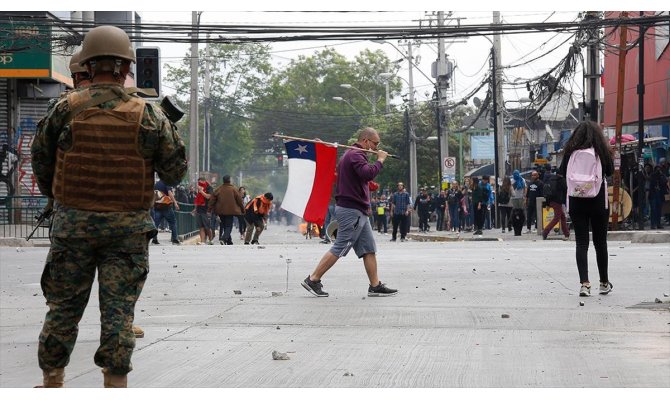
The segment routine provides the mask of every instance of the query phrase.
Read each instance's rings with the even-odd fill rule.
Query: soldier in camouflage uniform
[[[110,25],[93,28],[86,36],[81,49],[81,65],[85,65],[92,79],[91,87],[71,92],[54,106],[40,123],[31,148],[33,170],[42,193],[55,200],[51,247],[41,279],[41,286],[49,308],[39,337],[38,358],[43,374],[43,387],[63,387],[64,371],[76,341],[79,323],[89,298],[96,271],[98,275],[101,328],[100,344],[94,358],[95,364],[103,368],[104,387],[127,387],[127,373],[132,370],[131,358],[135,342],[132,326],[135,306],[148,273],[148,242],[156,232],[149,210],[153,202],[153,175],[155,171],[166,184],[175,185],[184,177],[187,167],[184,145],[172,123],[158,107],[125,93],[122,86],[135,56],[126,32]]]

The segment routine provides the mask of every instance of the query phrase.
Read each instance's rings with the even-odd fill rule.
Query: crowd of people
[[[387,234],[389,229],[393,229],[391,241],[396,241],[398,231],[400,231],[400,240],[404,241],[408,232],[412,213],[417,213],[419,233],[430,232],[432,227],[436,231],[471,232],[480,236],[484,229],[493,229],[495,225],[496,206],[500,207],[503,234],[506,230],[512,231],[511,210],[515,208],[522,209],[528,215],[527,232],[532,232],[531,226],[535,223],[534,206],[536,197],[541,196],[541,182],[538,175],[533,175],[528,183],[516,171],[515,178],[505,177],[497,203],[494,189],[489,176],[475,177],[466,177],[463,183],[451,182],[446,189],[437,191],[423,187],[414,199],[405,189],[403,182],[399,182],[395,191],[385,190],[372,194],[370,208],[368,212],[372,224],[379,233]],[[518,183],[519,189],[512,189],[512,182]]]
[[[274,195],[269,192],[257,196],[252,199],[247,193],[244,186],[237,187],[233,185],[230,175],[225,175],[222,180],[222,184],[215,188],[203,175],[197,181],[197,190],[192,184],[187,191],[184,186],[180,185],[175,188],[166,185],[159,180],[155,185],[155,201],[151,211],[157,230],[166,231],[166,222],[172,238],[171,242],[176,245],[182,244],[178,239],[175,213],[185,206],[193,209],[189,212],[195,220],[195,224],[198,230],[199,239],[197,245],[213,245],[216,239],[222,245],[233,245],[233,228],[239,232],[239,239],[247,245],[259,243],[259,238],[271,218],[276,218],[278,205],[273,203]],[[159,244],[157,236],[153,236],[152,243]]]

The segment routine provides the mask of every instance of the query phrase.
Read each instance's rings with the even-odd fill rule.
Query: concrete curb
[[[32,241],[26,241],[26,240],[22,238],[6,237],[0,237],[0,246],[5,247],[35,247],[35,243]]]
[[[473,241],[499,241],[522,240],[542,240],[542,237],[537,235],[507,236],[500,237],[497,232],[488,229],[483,236],[473,236],[469,231],[462,235],[454,236],[448,236],[448,233],[441,234],[436,232],[430,234],[412,233],[408,233],[407,237],[415,241],[422,242],[450,242]],[[670,231],[666,232],[662,231],[610,231],[608,234],[608,241],[624,241],[634,243],[647,243],[651,244],[666,243],[670,243]],[[562,239],[562,236],[550,235],[547,240],[557,240]],[[571,233],[569,241],[574,241],[574,233]]]

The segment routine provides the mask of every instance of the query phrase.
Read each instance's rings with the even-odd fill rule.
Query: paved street
[[[272,225],[262,234],[259,246],[245,246],[237,239],[234,246],[169,246],[169,233],[160,233],[161,245],[151,247],[151,272],[136,311],[136,323],[147,331],[144,338],[138,339],[129,386],[153,388],[330,387],[468,387],[670,387],[670,258],[667,243],[652,244],[609,240],[610,276],[615,290],[608,296],[578,297],[579,284],[572,241],[538,240],[534,234],[515,238],[485,230],[484,238],[496,238],[490,241],[420,241],[418,235],[408,242],[389,243],[390,235],[377,235],[380,279],[400,292],[393,298],[366,298],[367,281],[362,264],[351,252],[322,279],[330,298],[314,298],[299,285],[329,246],[300,236],[294,227]],[[46,309],[39,282],[47,247],[0,247],[0,387],[32,387],[42,379],[36,357],[38,336]],[[100,333],[96,289],[80,326],[79,339],[66,372],[66,387],[100,388],[103,376],[92,361]],[[591,281],[597,281],[596,257],[590,249]],[[288,354],[289,360],[272,360],[274,351]],[[455,239],[455,234],[429,235]]]

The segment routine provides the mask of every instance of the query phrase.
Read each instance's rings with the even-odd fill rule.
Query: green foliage
[[[300,56],[281,69],[273,69],[267,44],[212,44],[208,56],[211,80],[210,99],[204,100],[205,50],[201,48],[199,62],[200,118],[206,105],[211,113],[211,150],[212,172],[234,176],[243,175],[242,183],[254,194],[272,191],[277,200],[283,197],[287,182],[287,167],[277,167],[276,150],[284,151],[282,141],[271,138],[273,133],[350,144],[356,141],[357,133],[362,127],[371,126],[380,132],[383,150],[399,156],[400,160],[388,159],[382,172],[376,179],[382,188],[395,189],[398,181],[409,182],[409,128],[406,110],[389,105],[387,114],[385,83],[378,78],[380,73],[394,71],[393,65],[382,51],[363,50],[351,61],[333,49],[327,48],[306,56]],[[418,186],[438,186],[440,166],[438,142],[424,140],[437,135],[435,111],[431,103],[417,103],[410,118],[417,140]],[[189,110],[190,54],[186,54],[181,65],[168,68],[167,80],[177,91],[176,101],[185,110]],[[473,113],[468,107],[459,107],[452,112],[447,129],[451,132],[461,127],[463,116]],[[389,99],[399,95],[402,88],[401,79],[393,76],[389,82]],[[459,150],[458,135],[453,133],[449,138],[449,154],[457,155]],[[189,115],[179,125],[182,136],[188,144]],[[332,97],[340,97],[348,101],[335,101]],[[470,141],[466,134],[464,144]],[[352,88],[341,87],[348,83]]]
[[[210,44],[208,53],[203,49],[199,50],[199,69],[198,76],[199,82],[200,122],[199,142],[201,148],[204,128],[204,110],[208,109],[211,116],[210,139],[211,171],[235,176],[253,156],[254,148],[250,129],[249,106],[263,95],[268,76],[273,72],[267,45],[257,44]],[[190,51],[179,66],[175,67],[168,66],[167,80],[177,91],[177,103],[185,110],[190,110]],[[190,114],[180,124],[180,133],[189,147],[189,138]],[[205,69],[207,64],[210,72],[210,95],[208,100],[205,96]]]

